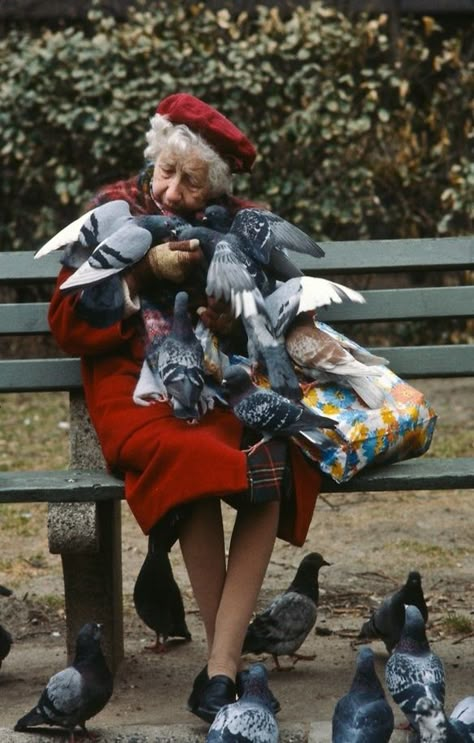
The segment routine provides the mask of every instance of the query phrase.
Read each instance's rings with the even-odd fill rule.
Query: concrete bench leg
[[[73,658],[77,633],[86,622],[95,621],[103,624],[103,648],[112,672],[116,671],[124,655],[123,633],[122,595],[121,530],[121,502],[104,502],[102,503],[80,504],[78,512],[78,504],[50,504],[49,520],[50,552],[61,554],[63,568],[67,633],[67,652],[69,661]],[[98,539],[97,549],[87,550],[83,543],[81,551],[70,551],[55,538],[58,524],[64,524],[65,514],[73,517],[74,521],[80,520],[84,525],[84,508],[80,514],[82,506],[95,511]],[[61,529],[63,535],[68,532]]]

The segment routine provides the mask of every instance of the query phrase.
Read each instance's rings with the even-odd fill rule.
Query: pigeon
[[[311,386],[332,382],[352,389],[370,409],[382,407],[385,397],[385,391],[376,381],[383,373],[388,360],[361,349],[349,339],[339,340],[316,323],[311,315],[303,313],[296,318],[286,334],[286,349],[290,357],[303,376],[313,381],[304,387],[306,393]]]
[[[81,289],[87,286],[94,285],[132,266],[142,259],[151,247],[167,239],[175,238],[175,229],[184,223],[182,218],[173,216],[153,215],[131,216],[129,212],[127,217],[124,213],[115,223],[116,228],[98,243],[89,256],[70,277],[63,282],[60,287],[61,291],[69,291]],[[95,217],[98,210],[104,207],[100,207],[93,212]],[[110,205],[117,202],[109,202]]]
[[[146,360],[157,379],[157,386],[163,390],[163,399],[168,400],[176,417],[194,423],[200,419],[203,408],[207,410],[207,404],[203,400],[203,394],[205,387],[204,352],[201,344],[195,334],[188,310],[188,304],[189,298],[187,292],[181,291],[175,295],[173,320],[170,333],[164,338],[158,336],[156,344],[150,344],[150,348],[146,350]]]
[[[0,595],[8,597],[9,596],[13,594],[12,590],[2,585],[0,585]]]
[[[7,657],[11,649],[13,641],[11,634],[0,624],[0,668],[1,668],[3,660]]]
[[[466,725],[474,725],[474,696],[471,695],[464,698],[456,704],[449,719],[462,721]]]
[[[325,279],[304,276],[286,280],[264,298],[258,290],[250,294],[250,301],[246,296],[242,297],[242,318],[248,339],[248,353],[255,370],[262,362],[272,389],[294,401],[301,399],[302,390],[286,347],[285,333],[297,315],[334,302],[339,303],[346,299],[359,302],[365,301],[361,294],[347,287]]]
[[[137,577],[134,588],[133,599],[137,614],[148,627],[155,632],[156,638],[155,644],[145,648],[156,653],[166,652],[169,646],[168,638],[181,638],[184,642],[193,639],[186,623],[184,605],[180,589],[173,575],[172,568],[169,558],[167,544],[150,534],[147,554]]]
[[[435,700],[426,696],[418,699],[415,706],[415,722],[418,732],[418,739],[419,743],[471,743],[474,739],[474,724],[465,723],[455,716],[453,711],[452,715],[448,718],[439,700]]]
[[[243,645],[243,653],[270,653],[278,670],[286,670],[279,662],[279,656],[286,655],[292,658],[294,666],[298,660],[312,660],[315,656],[302,655],[297,652],[316,623],[319,594],[318,576],[321,567],[331,565],[318,553],[309,553],[301,561],[294,578],[286,591],[275,597],[268,607],[254,617],[247,630]]]
[[[339,699],[335,707],[332,720],[332,743],[388,743],[394,728],[394,716],[374,667],[374,653],[368,646],[360,649],[357,657],[355,674],[349,692]]]
[[[374,610],[370,618],[363,625],[360,631],[358,639],[365,640],[379,639],[383,641],[389,654],[400,639],[405,620],[405,604],[417,606],[421,613],[425,624],[428,618],[428,609],[424,597],[420,573],[416,571],[410,571],[404,585],[395,592],[385,597],[379,607]]]
[[[250,666],[245,676],[243,693],[238,701],[226,705],[220,709],[210,727],[206,739],[207,743],[258,743],[278,743],[279,737],[278,725],[272,709],[272,699],[268,687],[268,675],[265,666],[261,663],[255,663]]]
[[[431,700],[438,701],[443,707],[445,696],[445,673],[443,664],[439,656],[432,652],[426,636],[424,620],[420,611],[417,607],[408,604],[405,608],[405,622],[400,639],[388,660],[385,669],[385,678],[387,687],[394,700],[408,719],[409,724],[417,730],[416,717],[416,702],[422,697],[428,696]]]
[[[227,233],[231,227],[234,216],[231,211],[222,205],[216,204],[211,204],[205,208],[201,222],[206,226],[221,233]]]
[[[337,423],[334,419],[316,414],[309,408],[298,404],[270,389],[261,389],[255,385],[245,367],[241,364],[236,364],[231,366],[226,370],[221,385],[228,394],[227,398],[230,406],[237,417],[243,424],[261,434],[261,439],[246,451],[250,456],[257,448],[274,437],[291,437],[301,433],[317,445],[324,447],[333,443],[321,429],[337,430]]]
[[[101,625],[91,622],[84,625],[77,635],[75,655],[72,665],[52,676],[43,691],[36,706],[16,723],[14,731],[25,732],[31,727],[42,725],[58,726],[69,732],[69,743],[75,743],[74,730],[78,725],[87,736],[86,722],[100,712],[108,702],[113,692],[113,678],[101,649],[100,641],[101,635]]]

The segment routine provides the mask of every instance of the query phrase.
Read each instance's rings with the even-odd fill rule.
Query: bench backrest
[[[349,322],[357,334],[353,338],[389,359],[392,369],[401,376],[407,378],[466,376],[474,374],[474,346],[467,342],[453,343],[448,333],[440,337],[440,342],[428,344],[412,343],[410,339],[418,336],[410,331],[410,325],[421,320],[439,321],[443,319],[465,320],[473,317],[474,301],[474,287],[471,279],[474,266],[474,239],[469,237],[431,239],[358,241],[321,243],[327,255],[319,260],[292,253],[292,258],[306,274],[332,278],[362,291],[367,301],[362,305],[346,303],[321,309],[318,313],[319,320],[345,328]],[[0,361],[0,392],[15,391],[79,390],[81,386],[79,361],[58,353],[58,357],[43,359],[9,359]],[[0,285],[11,286],[40,285],[54,281],[59,269],[60,251],[35,261],[33,251],[0,253]],[[20,336],[47,335],[49,331],[47,320],[47,302],[0,303],[0,335]],[[362,330],[367,324],[382,323],[383,344],[375,346],[365,343]],[[402,340],[390,348],[388,337],[392,337],[392,328],[401,329]],[[406,275],[420,274],[420,285],[407,286]],[[449,275],[449,285],[444,285]]]

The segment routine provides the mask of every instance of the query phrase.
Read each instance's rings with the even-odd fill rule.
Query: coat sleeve
[[[133,316],[129,319],[120,319],[104,327],[99,327],[96,323],[92,324],[84,308],[84,303],[81,299],[80,293],[66,294],[60,292],[59,287],[72,272],[64,267],[59,273],[54,292],[50,304],[48,318],[52,334],[61,349],[72,355],[87,356],[102,354],[118,349],[122,344],[127,343],[137,330],[137,319]]]

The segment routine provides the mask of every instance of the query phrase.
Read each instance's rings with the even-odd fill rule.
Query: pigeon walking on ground
[[[433,700],[438,701],[443,707],[445,698],[445,673],[443,664],[439,656],[432,652],[426,636],[425,625],[421,612],[417,607],[408,604],[405,608],[405,622],[401,637],[388,660],[385,669],[385,678],[387,687],[394,700],[408,719],[411,726],[417,730],[416,717],[416,704],[419,699],[426,696]]]
[[[177,293],[175,298],[173,320],[171,331],[165,338],[158,337],[156,347],[152,343],[146,353],[146,360],[156,378],[158,388],[163,390],[163,400],[167,400],[170,404],[176,417],[193,423],[198,421],[207,406],[203,401],[203,393],[205,386],[204,352],[200,342],[196,337],[188,310],[188,294],[183,291]]]
[[[135,583],[133,595],[134,604],[138,615],[142,620],[157,636],[154,645],[145,648],[156,653],[162,653],[167,651],[170,639],[178,638],[182,641],[191,641],[191,634],[186,623],[184,605],[180,589],[174,577],[168,553],[168,545],[161,539],[159,534],[150,534],[148,545],[148,551]]]
[[[357,659],[355,674],[349,692],[337,701],[332,720],[332,743],[388,743],[394,728],[394,717],[392,709],[386,699],[384,690],[375,670],[374,663],[374,653],[369,647],[360,648]]]
[[[298,660],[312,660],[315,656],[302,655],[297,652],[316,623],[319,597],[319,571],[321,567],[331,565],[318,553],[310,553],[302,559],[293,580],[285,592],[277,596],[266,609],[256,615],[249,625],[243,645],[243,653],[270,653],[278,670],[286,670],[280,665],[279,656],[289,655],[293,660],[293,667]]]
[[[259,662],[250,666],[245,676],[243,693],[236,702],[226,705],[219,710],[208,732],[206,743],[278,743],[279,737],[278,725],[272,710],[272,698],[268,688],[268,675],[265,666]]]
[[[448,718],[439,700],[434,700],[428,697],[422,697],[418,699],[415,708],[415,722],[418,732],[418,739],[419,743],[471,743],[474,739],[474,725],[464,722],[455,716],[453,711],[452,715]]]
[[[222,381],[222,386],[228,394],[228,401],[236,416],[245,425],[261,434],[262,438],[247,451],[249,455],[255,451],[257,447],[275,437],[291,437],[301,433],[322,447],[332,443],[321,429],[337,430],[337,422],[329,417],[321,416],[304,406],[299,405],[271,390],[258,388],[252,381],[250,375],[243,365],[237,364],[228,368]]]
[[[385,397],[385,391],[376,381],[383,373],[388,360],[361,349],[349,339],[340,340],[316,324],[312,316],[305,313],[296,318],[286,334],[286,349],[293,362],[305,378],[312,381],[305,385],[306,392],[314,385],[332,382],[352,389],[370,409],[382,407]]]
[[[32,726],[47,725],[61,727],[69,732],[69,743],[75,742],[74,730],[78,725],[87,735],[86,722],[100,712],[108,702],[113,692],[113,677],[108,667],[100,646],[101,626],[95,623],[87,623],[82,627],[77,636],[75,656],[72,665],[52,676],[43,691],[36,706],[16,723],[14,731],[25,732]]]
[[[411,570],[404,585],[393,593],[385,597],[380,605],[373,612],[371,616],[363,625],[360,631],[358,639],[369,641],[379,639],[383,641],[388,652],[391,653],[393,649],[400,639],[405,620],[405,605],[414,605],[420,610],[425,624],[428,618],[428,610],[424,596],[420,572]]]

